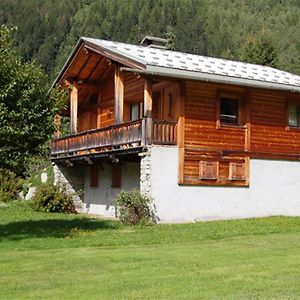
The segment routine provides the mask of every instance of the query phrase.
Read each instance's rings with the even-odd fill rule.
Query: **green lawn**
[[[300,218],[281,217],[232,221],[212,222],[181,225],[164,225],[137,227],[125,227],[118,222],[102,220],[80,215],[69,215],[49,214],[33,212],[24,205],[14,203],[7,207],[0,207],[0,299],[259,299],[300,299]]]

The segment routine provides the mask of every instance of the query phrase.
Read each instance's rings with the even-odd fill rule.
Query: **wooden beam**
[[[94,66],[89,73],[87,77],[88,80],[91,76],[99,66],[104,58],[105,57],[100,57],[98,61]]]
[[[120,67],[117,65],[115,66],[114,83],[115,83],[114,90],[114,122],[115,124],[119,124],[123,123],[123,116],[124,96],[124,74],[120,71]]]
[[[146,118],[145,131],[145,144],[147,145],[151,145],[152,143],[152,96],[152,81],[148,79],[145,79],[144,88],[144,117]]]
[[[61,133],[60,128],[61,122],[61,118],[59,114],[56,114],[55,117],[54,124],[55,122],[55,127],[54,138],[59,138]]]
[[[98,94],[97,104],[100,106],[97,108],[97,128],[100,128],[101,126],[101,101],[102,93],[101,88]]]
[[[105,71],[99,78],[98,80],[101,81],[105,79],[115,66],[113,65],[109,65]]]
[[[91,54],[90,56],[88,52],[84,54],[86,54],[86,55],[83,65],[81,66],[76,76],[76,78],[80,78],[80,75],[82,71],[86,66],[91,56]]]
[[[73,83],[72,88],[70,95],[70,130],[71,134],[73,134],[77,133],[77,125],[78,119],[77,121],[78,115],[78,87],[74,84]]]
[[[148,118],[152,118],[152,83],[151,81],[146,79],[145,81],[144,88],[144,117]]]
[[[178,141],[179,156],[178,173],[178,184],[183,184],[184,182],[184,170],[185,150],[185,112],[186,94],[186,90],[185,81],[182,81],[180,85],[179,113],[178,124],[178,131],[177,135]]]
[[[251,149],[250,145],[251,143],[251,117],[250,104],[251,106],[250,99],[250,92],[248,88],[245,93],[245,98],[246,116],[246,124],[245,141],[245,149],[246,151],[250,151]]]

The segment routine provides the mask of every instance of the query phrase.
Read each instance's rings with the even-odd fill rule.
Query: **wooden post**
[[[120,66],[116,66],[115,69],[114,84],[115,82],[114,105],[114,122],[115,124],[119,124],[123,123],[123,116],[124,96],[124,78],[123,74],[120,70]]]
[[[177,134],[178,140],[179,158],[178,173],[178,184],[183,184],[184,182],[184,163],[185,147],[184,149],[185,143],[185,112],[186,92],[185,81],[182,81],[180,87],[180,98],[179,109],[178,130]]]
[[[54,138],[59,138],[60,136],[60,132],[61,118],[59,114],[56,114],[55,117],[54,124],[55,122],[55,127]]]
[[[98,104],[97,107],[98,105],[97,112],[97,128],[101,128],[101,106],[100,108],[101,102],[101,98],[102,94],[101,87],[100,90],[98,94],[97,103]]]
[[[152,143],[152,83],[151,81],[146,79],[145,81],[144,88],[144,116],[146,119],[146,136],[145,141],[146,139],[146,144],[149,145]]]
[[[71,134],[73,134],[77,133],[77,127],[78,119],[77,121],[78,115],[78,88],[77,86],[73,84],[72,89],[70,95],[70,130]]]
[[[250,93],[249,89],[247,89],[245,94],[245,98],[246,116],[246,124],[245,141],[245,151],[249,152],[251,149],[250,150],[250,145],[251,137],[250,139],[251,129],[251,120],[250,103]]]

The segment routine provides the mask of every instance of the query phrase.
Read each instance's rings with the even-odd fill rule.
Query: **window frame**
[[[245,92],[218,90],[217,95],[217,106],[216,127],[219,128],[246,128],[247,118],[246,113],[247,115],[246,106],[246,99]],[[237,123],[238,124],[221,122],[221,104],[222,98],[236,100],[238,100],[238,118]]]
[[[299,131],[300,129],[300,100],[293,98],[286,100],[286,130],[290,131],[292,130]],[[293,104],[295,104],[297,108],[297,121],[298,125],[296,126],[294,126],[290,125],[289,121],[290,117],[290,106]]]
[[[99,169],[98,165],[91,165],[90,168],[90,187],[98,187],[99,185]]]

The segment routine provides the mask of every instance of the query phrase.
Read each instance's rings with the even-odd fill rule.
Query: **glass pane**
[[[289,105],[289,126],[296,127],[298,127],[298,109],[297,105],[293,103]]]
[[[139,119],[139,105],[138,103],[136,104],[132,104],[131,107],[131,121],[134,121]]]
[[[234,124],[238,124],[239,103],[239,99],[222,98],[221,99],[220,119],[221,123]]]

